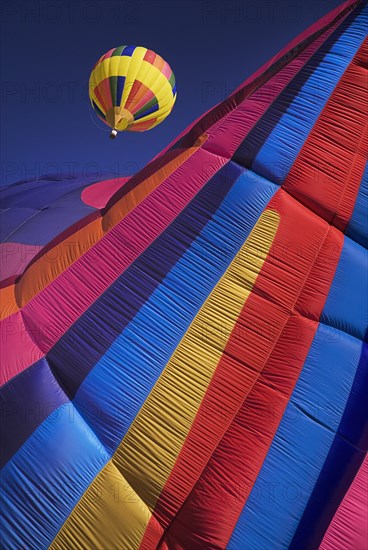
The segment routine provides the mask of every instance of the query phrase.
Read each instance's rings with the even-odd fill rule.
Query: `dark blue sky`
[[[341,0],[136,0],[83,0],[34,0],[16,1],[2,1],[1,57],[2,105],[1,139],[2,147],[2,184],[50,173],[79,173],[91,177],[97,173],[131,173],[143,166],[198,116],[223,99],[236,87],[296,35],[323,15],[340,4]],[[93,113],[88,100],[88,80],[91,68],[100,56],[111,48],[124,44],[142,45],[154,50],[169,62],[177,76],[178,98],[172,114],[164,123],[151,131],[141,134],[123,133],[113,143],[108,137],[108,129]]]

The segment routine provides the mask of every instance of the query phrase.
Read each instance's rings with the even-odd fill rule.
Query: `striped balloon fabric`
[[[1,289],[3,349],[1,398],[3,403],[2,508],[2,544],[4,548],[192,550],[200,549],[269,550],[367,550],[368,351],[367,102],[368,6],[366,1],[349,0],[303,33],[238,88],[229,98],[206,113],[153,161],[130,179],[103,182],[57,197],[56,186],[35,182],[27,200],[8,187],[6,191],[7,255],[13,263]],[[46,224],[56,230],[45,235],[32,204],[44,212],[47,192],[54,209]],[[80,204],[66,228],[61,228],[57,205],[71,213],[71,197]],[[21,266],[22,246],[37,242],[42,244]]]
[[[170,114],[176,99],[176,90],[175,77],[169,65],[156,53],[143,47],[129,46],[120,46],[120,47],[112,49],[100,58],[94,67],[90,76],[89,87],[90,98],[93,109],[102,120],[113,129],[120,131],[124,130],[141,132],[153,128],[161,122]]]

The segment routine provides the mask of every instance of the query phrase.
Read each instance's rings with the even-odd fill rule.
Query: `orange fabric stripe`
[[[206,137],[204,135],[203,138],[198,140],[194,146],[185,150],[140,183],[138,187],[111,206],[104,216],[103,221],[103,227],[105,232],[111,229],[134,208],[150,193],[159,186],[162,181],[167,178],[176,170],[188,160],[205,141]]]
[[[0,319],[6,318],[10,316],[14,313],[18,311],[18,305],[15,298],[15,285],[11,283],[11,285],[4,287],[0,289]]]
[[[132,89],[128,97],[126,102],[125,107],[128,111],[129,110],[133,115],[136,110],[139,101],[143,98],[146,93],[150,92],[150,89],[145,85],[143,83],[136,80],[133,85]],[[152,95],[153,97],[153,92]]]
[[[156,56],[152,64],[155,68],[156,67],[160,72],[164,66],[165,62],[163,58],[161,56],[157,55]]]
[[[30,266],[15,285],[1,289],[0,295],[1,301],[0,319],[4,319],[25,305],[85,253],[100,239],[118,223],[188,159],[189,159],[202,144],[204,139],[197,142],[195,146],[185,150],[148,177],[110,207],[104,216],[93,221],[50,249]]]

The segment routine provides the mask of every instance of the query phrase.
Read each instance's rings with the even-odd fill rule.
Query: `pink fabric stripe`
[[[33,340],[33,335],[25,325],[21,311],[18,311],[2,321],[0,326],[2,347],[1,354],[0,385],[4,384],[12,377],[25,369],[39,359],[45,355],[38,347]],[[33,329],[37,330],[36,324]]]
[[[163,75],[169,80],[171,76],[172,72],[170,65],[166,62],[165,63],[161,72],[162,72]]]
[[[188,188],[188,202],[218,169],[228,161],[241,142],[283,89],[333,31],[332,27],[328,32],[323,35],[249,98],[245,100],[212,128],[209,136],[204,145],[155,191],[98,243],[23,308],[23,316],[30,331],[37,334],[36,342],[45,354],[71,325],[165,228],[187,203],[182,196],[181,175],[184,169],[192,177],[194,188]],[[19,371],[16,361],[13,366],[15,375]],[[145,230],[140,223],[141,219],[145,219]],[[122,243],[129,243],[122,249]],[[8,372],[13,372],[11,366]],[[120,251],[116,258],[116,251]]]
[[[16,356],[10,352],[5,370],[3,382],[16,375],[35,361],[31,353],[36,346],[42,353],[37,353],[37,358],[48,351],[78,318],[164,230],[193,198],[208,180],[208,172],[204,171],[202,166],[211,166],[211,170],[214,174],[226,163],[225,159],[211,155],[200,148],[171,176],[166,180],[126,217],[78,260],[42,291],[22,309],[22,318],[24,322],[24,330],[31,335],[35,344],[27,355],[28,362],[19,363]],[[16,331],[11,342],[12,349],[19,349],[21,333]],[[184,190],[181,175],[186,173],[186,185]]]
[[[211,129],[207,133],[209,136],[205,144],[205,148],[215,154],[232,156],[238,147],[240,134],[245,135],[250,125],[254,126],[254,115],[259,119],[265,111],[265,105],[269,106],[316,52],[341,23],[341,19],[304,50],[278,73],[247,99],[240,103],[239,106],[232,110],[225,116],[212,125]]]
[[[105,54],[101,57],[99,62],[101,62],[108,58],[112,56],[112,54],[115,50],[117,48],[113,48],[111,49]]]
[[[368,457],[366,457],[353,482],[338,509],[325,535],[320,546],[320,550],[344,550],[348,549],[363,550],[368,550]]]
[[[357,0],[348,0],[330,12],[309,27],[297,36],[294,40],[289,43],[273,57],[262,66],[239,86],[227,100],[228,102],[240,90],[254,81],[261,75],[274,63],[283,57],[287,52],[295,47],[310,35],[327,26],[343,11],[348,7],[357,3]],[[200,120],[214,109],[221,104],[218,104],[201,115],[192,123],[162,151],[157,155],[154,159],[162,155],[171,148],[188,133],[193,129]],[[210,129],[206,132],[209,133]]]
[[[107,180],[101,181],[87,187],[82,191],[81,196],[82,201],[86,204],[95,208],[100,209],[104,208],[107,203],[118,190],[121,189],[130,178],[131,177],[120,177]]]

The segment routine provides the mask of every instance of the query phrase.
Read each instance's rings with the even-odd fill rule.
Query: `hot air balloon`
[[[156,53],[143,47],[135,46],[120,46],[109,51],[100,58],[92,70],[89,81],[89,93],[92,107],[99,117],[104,122],[112,129],[110,136],[113,140],[119,131],[130,131],[141,132],[155,127],[169,115],[174,105],[177,94],[174,74],[168,63]]]
[[[43,180],[8,187],[3,192],[3,257],[10,261],[0,293],[2,347],[0,376],[3,431],[1,451],[2,547],[61,550],[76,549],[172,550],[183,549],[342,550],[367,548],[367,503],[368,267],[366,112],[368,2],[348,0],[298,37],[243,84],[231,96],[205,114],[147,166],[126,180],[97,182],[87,188],[82,180],[57,183]]]

